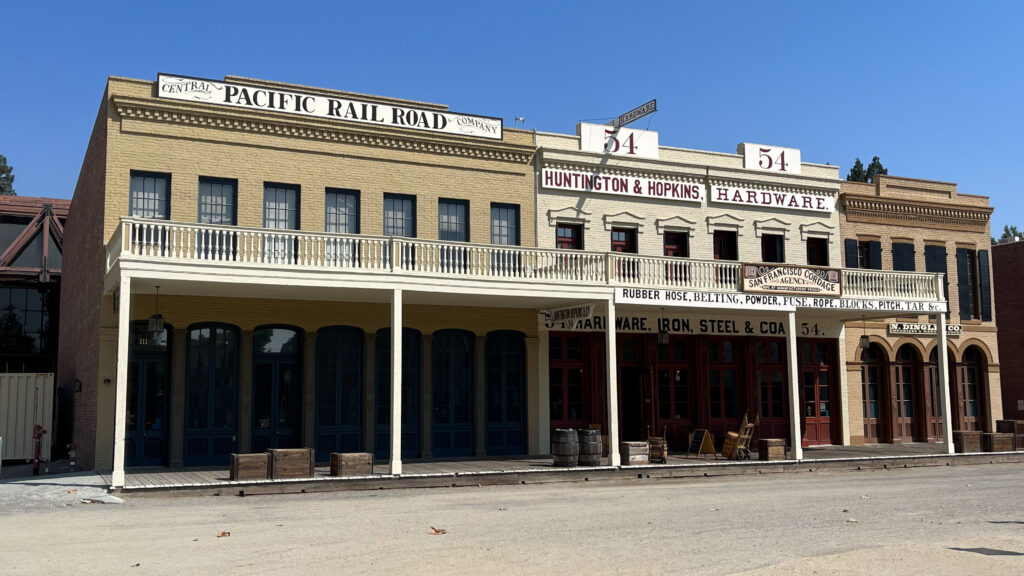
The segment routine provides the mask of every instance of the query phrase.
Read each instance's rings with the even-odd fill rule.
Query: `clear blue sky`
[[[800,148],[805,161],[838,164],[844,178],[856,156],[866,163],[877,154],[893,175],[957,182],[962,193],[989,195],[995,210],[991,229],[997,237],[1006,223],[1024,227],[1024,187],[1021,183],[1024,125],[1024,2],[872,1],[746,2],[476,2],[368,3],[302,1],[227,3],[208,1],[93,3],[10,2],[3,8],[3,81],[0,87],[0,151],[13,167],[18,195],[71,197],[107,75],[155,79],[158,72],[216,78],[231,74],[442,103],[457,111],[503,117],[510,127],[515,116],[526,117],[525,128],[570,134],[579,120],[609,118],[656,97],[660,112],[634,126],[658,131],[662,145],[731,152],[741,140]]]

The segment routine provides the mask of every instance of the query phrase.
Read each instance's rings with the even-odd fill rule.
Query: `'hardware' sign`
[[[488,117],[363,101],[347,98],[339,98],[260,86],[158,74],[157,96],[163,98],[322,118],[499,140],[502,136],[502,119]]]

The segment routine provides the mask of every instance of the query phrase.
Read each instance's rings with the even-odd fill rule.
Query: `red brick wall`
[[[105,91],[85,155],[65,228],[63,247],[63,272],[61,298],[61,319],[59,331],[58,383],[73,400],[74,421],[72,439],[76,446],[79,466],[86,469],[94,467],[96,440],[96,415],[99,372],[98,364],[100,325],[100,315],[105,267],[105,244],[103,236],[104,195],[106,180],[108,99]],[[81,381],[81,392],[74,392],[75,378]]]
[[[992,246],[995,306],[999,324],[998,339],[1003,406],[1003,419],[1024,419],[1024,410],[1018,410],[1018,400],[1024,399],[1024,241]]]

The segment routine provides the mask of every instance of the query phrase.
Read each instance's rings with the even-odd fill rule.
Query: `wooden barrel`
[[[736,449],[738,442],[739,435],[735,432],[727,432],[721,452],[722,456],[727,459],[735,459],[736,455]]]
[[[551,452],[555,466],[566,467],[572,467],[577,466],[579,455],[579,446],[578,437],[576,431],[572,429],[555,429],[552,434],[552,439]]]
[[[601,438],[600,429],[577,429],[579,448],[579,455],[578,462],[580,466],[600,466],[603,447]]]

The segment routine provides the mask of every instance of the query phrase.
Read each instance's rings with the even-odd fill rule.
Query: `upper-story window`
[[[360,208],[359,191],[327,188],[325,202],[325,233],[359,234],[359,212]]]
[[[583,250],[583,229],[581,224],[574,224],[558,223],[556,230],[556,248],[562,249]]]
[[[664,235],[664,256],[671,257],[689,257],[689,249],[688,234],[681,232],[666,232]]]
[[[438,203],[438,239],[444,241],[469,242],[469,225],[468,221],[469,203],[465,200],[442,199]]]
[[[611,251],[615,252],[632,253],[637,253],[637,230],[632,228],[612,228],[611,233]]]
[[[714,259],[719,260],[738,260],[738,241],[737,232],[733,231],[719,230],[715,230],[713,234],[714,254]]]
[[[392,194],[384,194],[383,224],[383,235],[392,236],[416,237],[415,214],[415,197],[406,195]]]
[[[520,241],[519,234],[519,205],[491,203],[491,243],[499,245],[519,245]]]
[[[199,182],[199,189],[198,222],[206,224],[225,225],[236,225],[236,199],[237,183],[233,180],[200,177]]]
[[[865,269],[881,269],[880,246],[880,242],[870,241],[860,241],[857,246],[858,262],[858,267]],[[879,244],[879,247],[876,251],[875,244]]]
[[[761,239],[762,262],[771,263],[780,263],[785,262],[784,246],[785,240],[784,236],[780,234],[762,234]]]
[[[992,321],[991,306],[991,288],[989,274],[989,250],[977,250],[965,248],[956,248],[960,318],[964,320],[974,319],[985,321]]]
[[[264,208],[263,227],[273,229],[298,229],[299,222],[298,213],[299,187],[295,185],[264,183]]]
[[[170,213],[170,174],[164,174],[132,171],[130,185],[130,215],[134,217],[157,219],[169,219]]]
[[[826,238],[807,238],[806,242],[807,264],[814,266],[829,266],[828,241]]]
[[[892,242],[892,269],[896,271],[915,271],[915,251],[913,243],[905,242]]]

